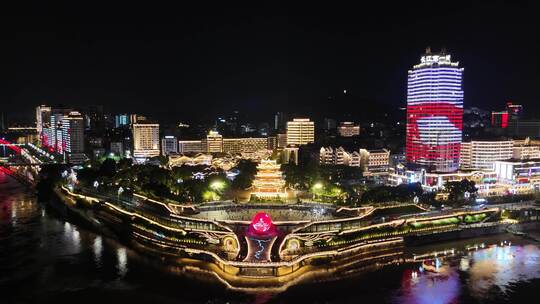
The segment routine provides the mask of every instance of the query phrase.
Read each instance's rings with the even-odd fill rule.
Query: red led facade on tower
[[[421,63],[413,67],[408,74],[407,117],[406,158],[409,163],[423,165],[434,171],[443,172],[451,172],[458,169],[462,137],[463,121],[463,101],[462,78],[463,68],[459,68],[459,62],[452,62],[449,55],[444,53],[438,54],[432,54],[428,51],[421,59]]]

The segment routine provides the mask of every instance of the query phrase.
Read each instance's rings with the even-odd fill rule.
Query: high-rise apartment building
[[[463,68],[459,67],[459,62],[452,62],[450,55],[444,52],[432,54],[429,47],[421,58],[421,62],[408,71],[406,147],[406,158],[409,163],[427,166],[428,170],[440,172],[451,172],[458,169],[462,137],[463,115],[463,96],[462,82]]]
[[[50,117],[46,109],[42,117],[41,132],[40,139],[41,137],[41,145],[47,148],[52,152],[62,153],[64,152],[63,135],[62,128],[63,118],[68,115],[73,110],[64,108],[51,108],[50,113]],[[46,123],[46,118],[48,119],[49,123]]]
[[[315,138],[314,134],[315,132],[314,122],[309,119],[305,118],[296,118],[287,123],[287,145],[294,145],[298,146],[313,143]]]
[[[154,157],[160,155],[159,138],[159,124],[151,123],[132,123],[133,141],[133,154],[134,158],[143,159]]]
[[[84,153],[84,126],[84,117],[78,111],[73,111],[62,117],[61,132],[62,136],[61,145],[61,150],[57,152],[63,152],[68,162],[74,164],[83,164],[87,159]]]
[[[43,128],[50,128],[51,114],[51,110],[52,110],[50,106],[42,105],[41,105],[36,108],[36,127],[40,143],[44,142],[43,141]]]

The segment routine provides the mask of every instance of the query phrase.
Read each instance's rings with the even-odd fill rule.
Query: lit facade
[[[313,143],[315,138],[314,133],[315,131],[314,122],[313,122],[306,118],[296,118],[287,123],[287,145],[294,145],[298,146]]]
[[[258,151],[263,150],[269,149],[269,147],[272,143],[272,138],[261,137],[263,138],[227,138],[223,139],[223,152],[230,153],[253,153]]]
[[[129,125],[130,123],[130,115],[126,114],[120,114],[115,116],[115,128],[118,128]]]
[[[358,136],[360,133],[360,126],[356,125],[352,122],[341,122],[338,128],[338,133],[343,137],[347,137]]]
[[[223,138],[217,131],[210,131],[206,138],[202,140],[186,140],[178,142],[179,146],[178,151],[180,153],[229,153],[233,154],[254,153],[265,150],[273,150],[276,145],[276,137],[257,137],[235,138]]]
[[[465,170],[446,173],[428,172],[424,169],[416,170],[412,170],[408,169],[404,166],[399,165],[394,168],[390,168],[387,183],[387,184],[393,186],[397,186],[404,183],[420,183],[425,190],[430,191],[435,191],[443,189],[445,184],[449,182],[458,182],[465,179],[467,180],[474,181],[476,186],[478,189],[478,194],[486,196],[491,195],[499,195],[505,190],[497,182],[497,175],[495,171]]]
[[[202,141],[203,148],[206,148],[206,152],[211,153],[219,153],[223,152],[223,137],[216,131],[210,131],[206,138]]]
[[[259,198],[274,198],[285,197],[286,193],[284,190],[285,184],[279,164],[277,164],[275,160],[263,160],[257,167],[257,173],[253,182],[253,186],[255,190],[252,194]]]
[[[367,165],[364,169],[364,175],[375,175],[384,174],[388,173],[390,160],[390,151],[386,149],[381,149],[377,150],[367,150]],[[361,148],[360,154],[363,154]]]
[[[50,106],[43,105],[36,107],[36,127],[40,143],[41,142],[43,141],[43,128],[50,128],[51,108]]]
[[[63,120],[65,116],[70,115],[68,114],[72,111],[68,109],[51,108],[50,115],[45,114],[49,121],[48,125],[45,120],[42,121],[42,132],[40,137],[42,146],[43,146],[49,149],[49,151],[58,153],[62,154],[64,150],[62,127]]]
[[[364,175],[368,176],[384,174],[388,173],[390,161],[390,151],[386,149],[374,150],[359,149],[358,151],[347,151],[342,147],[335,148],[329,147],[322,147],[319,152],[319,163],[322,165],[344,165],[354,167],[360,167]]]
[[[196,153],[207,152],[203,150],[203,149],[201,140],[180,140],[178,143],[178,152],[181,153]]]
[[[135,123],[132,125],[133,139],[133,157],[143,159],[154,157],[160,155],[159,138],[159,124],[147,123]]]
[[[86,156],[84,153],[84,117],[78,112],[74,111],[63,117],[61,127],[62,132],[61,151],[66,154],[67,161],[73,164],[83,164],[86,160]]]
[[[523,160],[528,159],[540,159],[540,146],[534,145],[528,145],[524,144],[522,145],[518,144],[514,141],[513,153],[512,158],[517,159]]]
[[[414,66],[412,70],[408,70],[407,113],[406,158],[407,162],[426,166],[431,170],[442,172],[451,172],[458,169],[462,137],[463,115],[463,95],[462,82],[463,68],[459,68],[459,62],[452,62],[449,53],[433,54],[428,50],[421,58],[421,63]]]
[[[493,111],[491,114],[491,126],[495,128],[507,128],[508,126],[508,119],[509,115],[507,111]]]
[[[275,137],[277,137],[276,142],[277,140],[277,148],[280,149],[285,148],[287,145],[287,134],[285,133],[280,133]]]
[[[511,159],[506,161],[497,161],[494,165],[494,170],[500,183],[508,187],[508,192],[516,194],[523,193],[528,193],[540,190],[540,159],[520,160]]]
[[[512,158],[514,144],[512,140],[499,140],[479,141],[473,140],[475,141],[463,142],[461,145],[461,152],[460,167],[464,169],[483,170],[493,170],[493,165],[496,160],[506,160]]]

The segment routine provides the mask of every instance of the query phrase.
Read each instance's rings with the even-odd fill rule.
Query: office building
[[[191,153],[199,153],[206,152],[206,146],[203,150],[202,141],[200,140],[180,140],[178,143],[178,152],[182,154]]]
[[[341,147],[336,148],[328,147],[321,147],[319,154],[319,163],[322,165],[342,165],[354,167],[359,167],[362,171],[364,175],[369,176],[387,174],[389,169],[390,159],[390,151],[385,149],[374,150],[360,149],[353,151],[348,151]]]
[[[287,134],[285,133],[278,133],[276,137],[277,144],[277,148],[280,149],[282,149],[286,147],[287,145]]]
[[[84,152],[84,118],[79,112],[73,111],[63,117],[61,127],[62,135],[61,146],[56,152],[63,153],[66,157],[66,161],[72,164],[81,164],[85,162],[87,158]]]
[[[203,148],[209,153],[219,153],[223,152],[223,138],[221,134],[220,134],[216,131],[210,131],[206,137],[202,142]]]
[[[115,115],[115,122],[114,124],[115,128],[119,128],[124,126],[128,126],[130,123],[130,119],[129,121],[130,115],[126,114],[117,114],[119,115]]]
[[[463,68],[459,68],[459,62],[451,62],[451,56],[443,52],[434,55],[429,48],[421,58],[421,62],[408,71],[406,146],[406,156],[407,162],[425,166],[428,170],[440,172],[451,172],[458,169],[462,136],[463,114],[463,95],[462,82]]]
[[[50,128],[51,116],[51,110],[52,110],[50,106],[43,105],[36,107],[36,127],[40,143],[44,142],[43,141],[43,128]],[[44,141],[47,142],[47,139]]]
[[[137,159],[143,160],[160,155],[159,138],[159,124],[151,123],[132,123],[133,145],[133,157]]]
[[[491,114],[491,126],[495,128],[502,128],[504,129],[508,127],[508,112],[506,111],[493,111]]]
[[[495,161],[502,160],[506,160],[512,158],[514,145],[513,140],[474,140],[467,142],[463,142],[461,145],[461,153],[460,166],[462,169],[477,170],[493,170],[493,165]]]
[[[540,159],[540,145],[534,145],[528,138],[525,140],[514,140],[513,153],[512,158],[515,159],[521,160],[536,159]]]
[[[348,137],[357,136],[360,134],[360,126],[356,125],[352,122],[341,122],[338,128],[338,132],[340,136],[344,137]]]
[[[313,122],[306,118],[296,118],[287,123],[287,145],[294,145],[298,146],[313,143],[315,138],[314,134],[315,130],[314,122]]]
[[[271,142],[270,138],[263,137],[261,138],[227,138],[223,139],[223,152],[228,153],[253,153],[261,150],[265,150],[269,149]]]
[[[178,141],[176,137],[174,136],[165,136],[164,138],[163,136],[161,143],[162,155],[167,156],[171,154],[179,153],[178,152]]]
[[[507,187],[509,193],[517,194],[521,194],[540,191],[540,159],[521,160],[511,159],[512,160],[500,161],[496,161],[494,165],[494,170],[497,175],[498,182]]]
[[[50,112],[50,116],[46,115],[47,110],[45,110],[45,117],[48,117],[49,121],[48,125],[46,122],[46,118],[42,118],[42,129],[40,139],[41,137],[41,145],[46,148],[52,152],[56,152],[62,154],[64,150],[63,139],[62,125],[64,116],[67,116],[73,110],[64,108],[51,108]]]
[[[523,112],[523,106],[521,105],[514,104],[511,102],[507,102],[505,110],[499,111],[492,111],[491,116],[491,126],[495,128],[501,128],[506,129],[510,123],[517,124],[522,116]]]
[[[389,170],[390,158],[390,151],[386,149],[368,150],[363,151],[363,149],[360,149],[360,154],[358,155],[363,155],[367,154],[367,164],[363,168],[363,174],[367,176],[370,175],[381,175],[387,174]],[[362,163],[359,164],[362,165]]]

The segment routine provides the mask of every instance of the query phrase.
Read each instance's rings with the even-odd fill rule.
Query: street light
[[[225,183],[222,181],[216,180],[218,181],[215,181],[210,184],[210,188],[214,190],[223,190],[225,186]]]
[[[95,181],[94,181],[93,185],[96,190],[97,190],[99,186],[99,182],[97,180]]]

